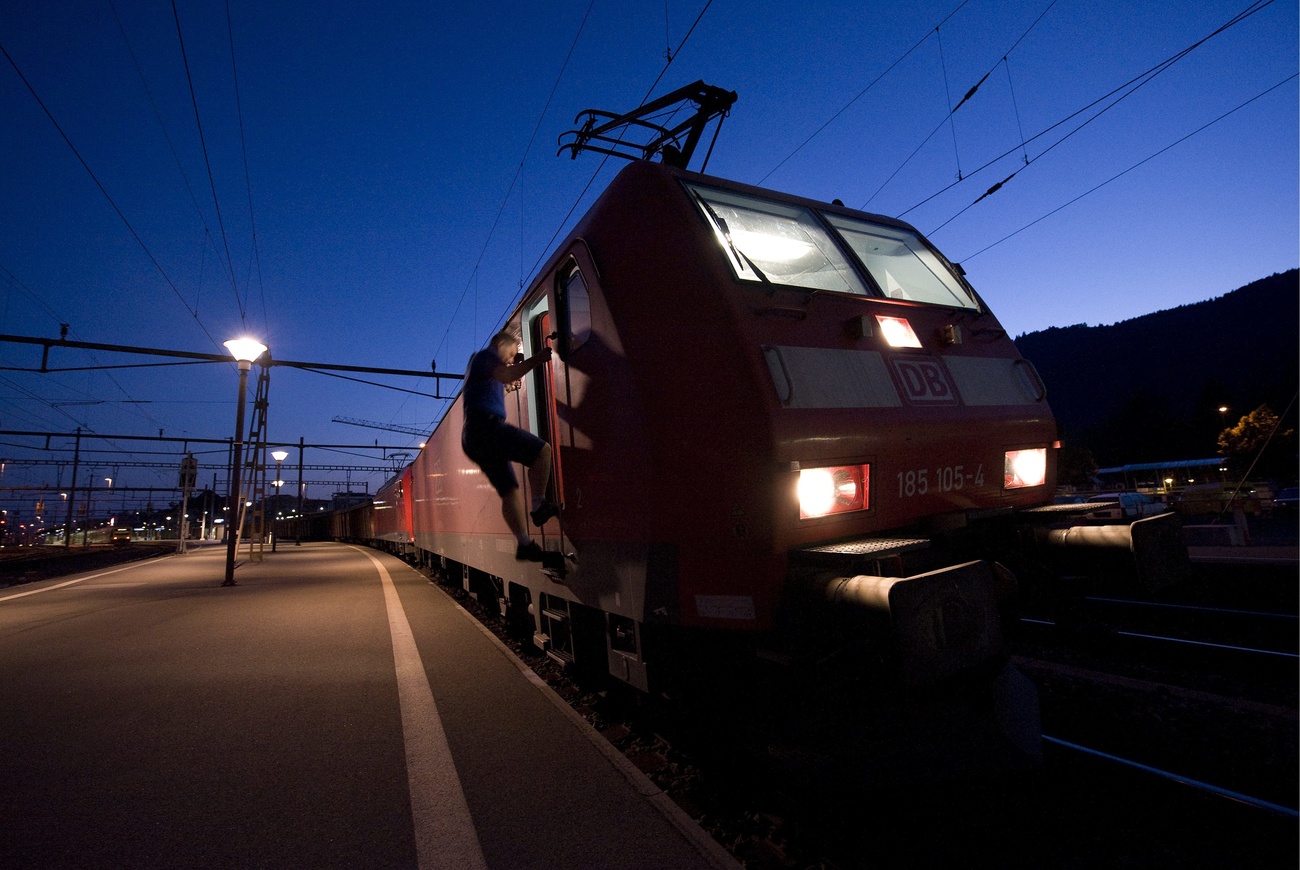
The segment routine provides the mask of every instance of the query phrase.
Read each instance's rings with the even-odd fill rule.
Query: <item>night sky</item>
[[[0,6],[0,334],[56,338],[66,322],[71,340],[220,354],[223,340],[250,333],[284,360],[457,372],[507,316],[535,269],[623,163],[556,155],[557,140],[583,108],[622,111],[698,79],[739,93],[706,169],[708,173],[910,220],[965,271],[1012,335],[1073,323],[1106,324],[1219,295],[1298,263],[1297,4],[1212,0],[941,0],[937,2],[622,2],[336,3],[164,0],[13,0]],[[0,371],[0,429],[227,439],[232,434],[237,376],[231,363],[44,374]],[[330,422],[337,416],[429,430],[449,402],[279,367],[271,385],[271,440],[414,446],[415,436]],[[68,467],[25,465],[23,458],[69,459],[70,440],[3,437],[3,487],[68,485]],[[128,467],[161,447],[118,441],[85,458],[81,473],[149,487],[173,485],[174,471]],[[161,361],[63,349],[49,365],[72,368]],[[382,466],[376,450],[310,451],[306,461]],[[0,367],[35,368],[40,348],[0,342]],[[308,494],[379,485],[384,475],[311,472],[338,482]],[[358,377],[431,393],[432,380]]]

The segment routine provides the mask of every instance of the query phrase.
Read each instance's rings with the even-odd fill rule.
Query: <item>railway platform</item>
[[[1183,527],[1190,560],[1194,563],[1246,564],[1296,567],[1300,563],[1300,527],[1294,515],[1279,515],[1263,517],[1248,517],[1240,513],[1235,519],[1212,515],[1183,517]]]
[[[1188,551],[1190,560],[1195,563],[1252,563],[1256,564],[1300,566],[1300,548],[1294,545],[1243,545],[1239,546],[1189,546]]]
[[[222,587],[224,551],[210,548],[0,589],[0,865],[9,868],[107,867],[448,868],[646,868],[650,870],[739,867],[732,857],[445,592],[395,557],[361,547],[319,543],[285,548],[261,562],[240,562],[234,587]]]

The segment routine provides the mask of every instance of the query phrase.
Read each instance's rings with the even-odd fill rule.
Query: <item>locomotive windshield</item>
[[[899,228],[828,214],[827,219],[839,232],[862,262],[885,296],[949,306],[977,308],[975,301],[951,272],[915,234]]]
[[[804,207],[688,184],[739,280],[743,280],[862,295],[876,295],[947,306],[978,308],[978,304],[947,266],[913,231],[831,214],[820,214]],[[851,250],[874,281],[874,289],[856,270],[844,249]]]
[[[742,279],[864,295],[869,291],[830,235],[810,210],[692,185],[691,189],[709,220],[738,277]]]

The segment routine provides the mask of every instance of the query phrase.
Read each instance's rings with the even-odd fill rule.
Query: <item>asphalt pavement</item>
[[[437,587],[399,560],[367,549],[334,544],[283,546],[260,562],[241,562],[234,587],[222,587],[225,550],[208,548],[91,573],[0,589],[0,867],[262,868],[682,868],[735,866],[727,854]]]

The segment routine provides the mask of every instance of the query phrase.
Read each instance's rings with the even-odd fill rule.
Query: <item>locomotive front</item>
[[[988,556],[1001,524],[1022,510],[1050,502],[1054,484],[1056,426],[1038,376],[961,273],[906,223],[643,162],[625,168],[580,233],[589,248],[635,390],[623,396],[638,407],[646,453],[636,479],[650,548],[644,600],[672,603],[644,613],[651,638],[675,629],[670,649],[696,648],[682,639],[739,632],[769,661],[825,660],[851,648],[884,647],[900,687],[913,689],[1000,671],[1006,660],[1000,625],[1014,579]]]
[[[507,403],[508,419],[553,444],[552,495],[562,511],[534,535],[554,558],[541,566],[513,561],[495,495],[459,449],[459,399],[421,453],[410,476],[415,547],[546,651],[561,661],[600,668],[645,691],[681,689],[697,677],[731,680],[775,666],[798,680],[830,660],[856,662],[878,688],[872,697],[981,697],[983,714],[929,716],[964,731],[977,718],[1034,753],[1034,693],[1009,671],[1000,628],[1011,577],[981,550],[987,524],[1051,500],[1056,429],[1038,377],[958,271],[907,224],[639,160],[623,169],[546,263],[514,314],[527,355],[553,342],[556,360],[529,373]],[[904,720],[884,716],[877,731]]]

